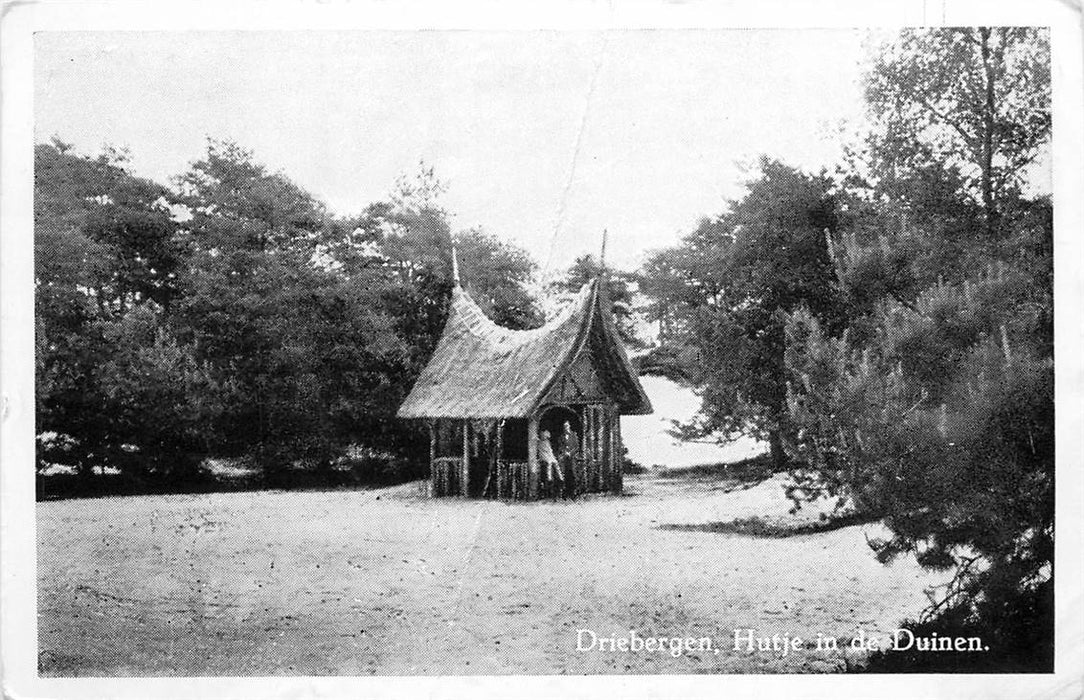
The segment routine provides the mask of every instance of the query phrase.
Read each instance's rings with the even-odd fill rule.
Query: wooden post
[[[607,431],[606,448],[608,456],[607,461],[608,466],[607,473],[607,489],[612,492],[616,492],[617,473],[616,475],[617,463],[617,456],[614,447],[614,432],[615,410],[613,406],[607,406]]]
[[[436,438],[436,433],[433,420],[428,420],[427,425],[429,430],[430,444],[429,446],[430,496],[436,496],[440,495],[437,490],[437,478],[435,468],[435,462],[437,445]]]
[[[582,459],[586,456],[587,434],[587,414],[588,406],[582,405],[580,412],[581,421],[580,424],[580,445],[579,454]]]
[[[612,428],[611,417],[611,413],[609,405],[605,405],[601,408],[602,418],[601,445],[603,469],[603,489],[607,491],[612,488],[613,470],[613,465],[611,443]]]
[[[620,412],[615,409],[613,418],[614,434],[613,444],[615,464],[615,485],[614,492],[619,494],[623,492],[623,482],[624,452],[621,434]]]
[[[594,490],[601,490],[602,482],[602,466],[600,456],[599,442],[600,424],[599,408],[596,404],[591,407],[592,417],[591,449],[592,467],[592,482]]]
[[[469,495],[468,491],[469,483],[469,460],[470,456],[469,441],[469,433],[470,423],[468,419],[463,419],[463,453],[461,469],[461,480],[460,487],[461,495],[465,497]]]
[[[588,426],[584,430],[588,435],[588,449],[584,450],[582,455],[586,457],[586,467],[588,467],[588,491],[595,491],[595,406],[588,405]]]
[[[591,406],[587,404],[584,408],[584,447],[582,451],[584,479],[583,478],[584,492],[588,493],[593,492],[593,474],[591,452]]]
[[[532,413],[528,419],[528,474],[527,499],[533,499],[537,497],[539,477],[538,458],[537,450],[539,419],[537,413]]]
[[[496,433],[496,444],[495,448],[496,460],[497,484],[496,490],[498,499],[506,496],[506,494],[502,489],[503,482],[501,477],[502,473],[503,447],[503,435],[505,419],[501,419],[497,422]]]

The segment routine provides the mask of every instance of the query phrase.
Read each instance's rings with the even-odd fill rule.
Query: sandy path
[[[729,493],[710,484],[632,477],[625,497],[597,497],[574,503],[513,504],[418,497],[417,485],[372,491],[276,492],[75,500],[39,503],[39,640],[43,673],[58,675],[179,675],[781,672],[833,670],[842,654],[734,652],[729,645],[735,627],[815,637],[817,632],[849,638],[856,628],[886,631],[924,606],[923,586],[939,581],[905,560],[885,568],[874,561],[862,537],[878,526],[861,526],[785,539],[659,529],[663,524],[690,524],[785,512],[787,505],[776,480]],[[665,653],[576,651],[577,628],[606,635],[635,629],[639,635],[714,636],[721,651],[673,656]]]
[[[747,437],[741,437],[726,445],[698,442],[681,442],[669,435],[674,421],[687,422],[693,418],[700,406],[700,398],[691,390],[663,377],[642,375],[639,380],[652,401],[653,414],[639,416],[621,416],[622,438],[631,459],[644,466],[682,467],[702,464],[733,463],[767,451],[767,445]]]

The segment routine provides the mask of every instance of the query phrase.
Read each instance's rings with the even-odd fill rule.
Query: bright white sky
[[[577,254],[597,252],[603,228],[610,230],[608,258],[617,266],[636,267],[647,250],[672,244],[702,216],[721,212],[725,199],[739,195],[744,175],[739,165],[765,153],[811,170],[833,163],[840,155],[840,124],[860,122],[863,111],[859,82],[865,56],[861,31],[804,30],[665,30],[593,32],[179,32],[39,33],[36,37],[35,100],[37,141],[57,135],[84,153],[97,153],[104,143],[130,148],[134,172],[166,183],[204,152],[206,136],[235,140],[274,170],[280,170],[342,214],[353,213],[390,193],[397,175],[415,173],[422,158],[450,187],[443,201],[458,229],[476,225],[524,247],[548,270],[568,264]]]

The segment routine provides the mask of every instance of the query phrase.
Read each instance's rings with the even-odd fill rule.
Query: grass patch
[[[99,497],[189,494],[275,490],[310,491],[329,490],[364,490],[410,482],[424,475],[420,469],[404,460],[390,457],[344,460],[330,469],[306,468],[292,468],[266,475],[258,467],[216,464],[207,465],[182,479],[150,475],[139,475],[125,472],[85,475],[70,473],[36,474],[36,500],[41,501]]]
[[[734,534],[765,538],[783,538],[824,532],[877,521],[878,517],[866,514],[852,513],[818,520],[796,521],[775,521],[757,516],[726,521],[692,524],[663,524],[658,527],[664,530],[692,532],[706,532],[722,534]]]
[[[735,462],[707,464],[661,470],[659,474],[661,478],[668,479],[721,480],[759,483],[771,477],[775,474],[770,455],[764,454]]]

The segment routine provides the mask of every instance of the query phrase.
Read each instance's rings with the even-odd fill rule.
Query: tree
[[[996,237],[1006,202],[1016,197],[1029,165],[1039,157],[1050,135],[1050,61],[1047,29],[1020,27],[967,27],[944,29],[908,29],[883,46],[866,77],[865,97],[878,127],[870,137],[871,169],[885,191],[901,193],[911,175],[935,164],[951,178],[958,178],[967,195],[982,206],[986,238]]]
[[[637,275],[640,291],[649,299],[643,309],[647,319],[659,324],[658,340],[662,348],[679,342],[689,328],[690,315],[700,304],[706,290],[697,286],[697,282],[711,279],[709,251],[717,252],[720,248],[707,241],[697,241],[698,236],[717,227],[717,220],[703,218],[692,235],[686,238],[686,245],[652,252]]]
[[[675,303],[689,310],[685,342],[697,351],[683,371],[702,393],[702,407],[697,417],[680,431],[685,438],[698,439],[717,435],[726,440],[742,432],[768,440],[777,466],[786,462],[781,433],[786,407],[786,371],[784,365],[784,329],[788,312],[804,306],[833,328],[838,322],[838,289],[826,238],[838,224],[831,183],[825,176],[811,176],[767,158],[760,160],[760,177],[750,182],[747,194],[716,219],[706,219],[676,250],[655,254],[654,270],[677,263],[682,282],[669,286],[676,291]],[[656,282],[647,289],[661,289]]]
[[[396,322],[397,330],[411,348],[412,363],[418,373],[432,353],[445,323],[453,287],[451,258],[453,238],[457,246],[461,282],[488,315],[496,322],[514,329],[532,328],[541,324],[542,316],[527,287],[537,267],[525,251],[492,236],[480,229],[469,229],[453,235],[447,216],[439,206],[415,202],[409,198],[370,206],[367,225],[379,258],[375,264],[387,273],[384,303]],[[424,191],[440,190],[434,185],[428,185]]]
[[[926,568],[954,571],[952,581],[934,598],[921,623],[934,625],[940,633],[977,634],[1001,646],[992,647],[995,659],[1033,664],[1036,671],[1052,664],[1052,579],[1054,568],[1054,489],[1053,360],[1037,337],[1043,314],[1029,297],[1030,281],[1015,271],[997,268],[976,283],[938,286],[922,294],[913,306],[886,305],[875,340],[856,348],[845,335],[832,339],[806,311],[795,312],[788,323],[787,365],[792,374],[789,418],[794,429],[792,450],[797,464],[788,493],[797,506],[820,497],[830,497],[865,514],[884,518],[891,536],[869,542],[882,563],[910,553]],[[1036,624],[1048,626],[1045,634],[1029,631]]]
[[[579,291],[585,283],[600,276],[605,272],[606,291],[611,304],[611,309],[618,332],[626,343],[637,344],[641,342],[637,337],[633,309],[633,291],[637,276],[617,270],[604,269],[592,254],[585,254],[576,258],[563,277],[553,285],[558,292],[567,294]]]
[[[924,567],[955,572],[918,624],[941,634],[979,634],[993,645],[983,659],[956,658],[957,670],[1003,669],[1008,662],[1033,671],[1052,668],[1054,494],[1052,230],[1048,197],[1024,197],[1024,170],[1049,138],[1049,71],[1044,34],[1036,29],[910,30],[875,60],[866,93],[882,128],[845,182],[843,235],[828,238],[846,318],[834,329],[809,309],[798,308],[787,314],[785,363],[788,374],[788,447],[795,460],[789,494],[797,506],[825,496],[884,520],[892,534],[870,542],[881,562],[909,553]],[[938,669],[930,660],[894,654],[874,659],[881,670]]]
[[[118,320],[103,324],[102,330],[112,351],[102,364],[99,381],[111,431],[121,445],[112,465],[132,474],[154,479],[161,487],[175,487],[198,477],[201,464],[217,443],[218,427],[224,411],[224,404],[232,389],[229,378],[217,379],[210,364],[196,359],[194,346],[180,344],[147,308],[141,308]]]
[[[37,415],[40,440],[39,465],[56,463],[75,466],[82,475],[90,475],[95,467],[117,466],[135,443],[131,434],[117,429],[104,382],[107,364],[117,355],[116,339],[107,329],[133,312],[157,317],[176,293],[175,278],[183,253],[163,186],[133,176],[124,169],[124,160],[114,149],[94,158],[75,154],[69,145],[55,139],[53,143],[35,145],[35,263]]]
[[[535,299],[527,289],[537,269],[537,265],[524,250],[498,239],[479,228],[473,228],[458,233],[455,237],[458,255],[461,262],[461,279],[476,301],[492,320],[506,327],[516,329],[529,329],[541,325],[543,318]]]
[[[351,444],[414,456],[423,443],[393,415],[434,348],[446,318],[451,294],[451,232],[446,215],[432,199],[442,190],[431,169],[425,169],[417,187],[401,178],[391,201],[371,204],[357,217],[334,218],[321,203],[280,173],[273,173],[236,145],[211,141],[207,152],[178,182],[192,215],[188,232],[194,250],[174,318],[178,336],[198,349],[198,359],[213,366],[217,380],[232,387],[220,424],[222,454],[251,457],[271,480],[279,480],[293,464],[326,467]],[[520,327],[534,323],[533,300],[523,291],[534,265],[524,253],[476,230],[459,234],[464,282],[497,320]]]
[[[430,211],[442,216],[447,214],[439,201],[448,189],[448,184],[437,175],[434,166],[428,165],[423,159],[418,162],[418,169],[413,175],[401,174],[396,180],[388,203],[391,209],[403,213],[416,213],[424,211]]]
[[[215,380],[232,388],[222,413],[220,454],[252,457],[270,480],[279,480],[287,468],[300,461],[325,466],[349,444],[367,438],[379,440],[379,432],[366,436],[377,417],[388,417],[400,394],[396,379],[406,373],[407,350],[384,306],[388,275],[382,267],[367,267],[354,259],[340,265],[333,255],[343,249],[329,244],[343,229],[331,226],[323,205],[281,173],[272,173],[237,145],[210,141],[206,155],[177,180],[193,217],[188,225],[193,248],[192,262],[184,278],[184,295],[173,318],[178,335],[197,349],[197,359],[213,367]]]
[[[355,217],[331,217],[321,202],[280,172],[273,172],[238,145],[209,139],[206,152],[175,180],[176,192],[128,174],[123,153],[113,150],[96,159],[76,155],[62,142],[37,147],[35,230],[40,463],[74,464],[85,475],[102,466],[168,487],[194,477],[206,456],[250,459],[273,484],[295,466],[328,468],[353,445],[400,457],[421,456],[426,444],[393,415],[435,347],[446,318],[452,290],[450,217],[436,201],[444,186],[426,166],[415,180],[400,178],[389,201],[372,203]],[[542,319],[527,288],[536,268],[527,254],[477,229],[457,233],[463,282],[495,321],[516,328],[535,327]]]
[[[160,305],[166,304],[174,293],[176,273],[184,252],[177,235],[178,227],[170,209],[171,199],[167,188],[148,180],[135,177],[125,170],[125,157],[113,148],[95,158],[75,155],[67,144],[54,139],[53,144],[38,144],[35,148],[35,221],[43,234],[75,230],[96,243],[100,254],[109,258],[108,263],[96,265],[94,278],[86,280],[93,298],[104,309],[116,314],[148,300]]]

